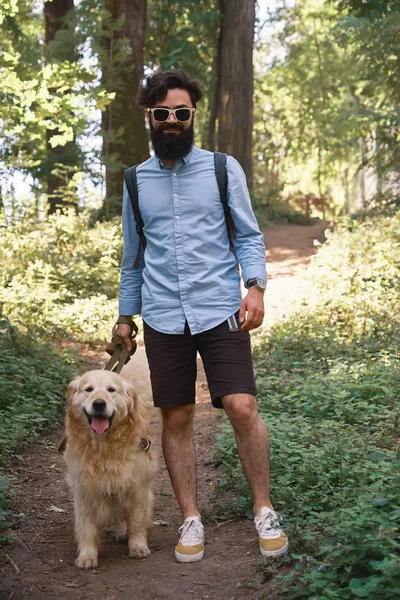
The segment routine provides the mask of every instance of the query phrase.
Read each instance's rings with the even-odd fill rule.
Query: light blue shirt
[[[139,238],[128,192],[124,186],[122,219],[124,243],[124,252],[121,269],[119,311],[120,315],[142,315],[143,320],[157,331],[170,334],[183,334],[186,319],[193,335],[217,326],[238,310],[241,302],[240,277],[235,256],[230,250],[225,218],[216,179],[213,153],[194,147],[189,154],[176,162],[173,168],[165,167],[155,155],[137,167],[139,206],[144,225],[143,231],[146,239],[146,246],[138,269],[133,268],[138,249]],[[254,216],[243,170],[233,157],[227,156],[228,200],[236,231],[234,246],[244,281],[256,277],[266,279],[265,248],[262,234]]]

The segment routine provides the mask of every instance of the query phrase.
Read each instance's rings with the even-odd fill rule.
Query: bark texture
[[[63,29],[68,29],[68,24],[64,21],[69,12],[74,9],[74,4],[73,0],[53,0],[50,2],[44,2],[45,24],[45,42],[48,44],[55,39],[57,32]],[[61,48],[57,53],[63,52]]]
[[[146,22],[147,0],[104,0],[104,5],[108,12],[103,28],[102,45],[102,61],[103,83],[107,91],[115,93],[115,97],[102,114],[103,150],[103,159],[106,169],[106,196],[103,212],[103,217],[108,218],[121,213],[124,169],[146,160],[149,155],[148,137],[145,126],[144,111],[136,104],[136,97],[143,74],[143,51]]]
[[[64,193],[79,161],[79,150],[74,140],[62,146],[51,147],[50,141],[53,136],[58,134],[58,130],[47,130],[46,137],[47,158],[44,165],[46,177],[48,204],[48,213],[53,213],[58,209],[62,209],[72,205],[76,207],[76,200],[67,199]],[[74,0],[53,0],[44,4],[46,58],[47,62],[76,61],[76,56],[74,38]]]
[[[255,0],[221,0],[220,5],[222,20],[220,35],[219,58],[220,63],[218,68],[219,82],[217,86],[218,92],[218,150],[232,155],[238,160],[245,172],[250,188],[252,183],[252,160],[251,156],[253,111],[253,69],[252,60],[255,17]]]
[[[208,144],[208,150],[214,152],[216,148],[216,127],[220,105],[220,95],[221,65],[222,47],[221,24],[221,18],[218,18],[217,23],[217,29],[218,35],[214,57],[213,64],[213,70],[215,75],[212,100],[210,104],[211,106],[210,114],[208,124],[207,138]]]

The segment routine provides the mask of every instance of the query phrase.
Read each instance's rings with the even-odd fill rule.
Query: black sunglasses
[[[161,108],[147,108],[146,112],[152,114],[155,121],[158,122],[163,122],[167,121],[172,113],[177,121],[181,122],[185,122],[189,121],[196,108],[179,108],[175,109]]]

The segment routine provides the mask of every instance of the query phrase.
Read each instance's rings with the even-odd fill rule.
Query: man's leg
[[[144,322],[144,339],[150,370],[154,404],[161,409],[163,423],[162,442],[163,451],[173,488],[184,518],[188,516],[198,516],[196,501],[196,460],[193,437],[193,421],[195,406],[195,384],[197,367],[196,362],[196,348],[189,330],[185,328],[184,334],[180,335],[165,334],[157,331]]]
[[[288,540],[281,528],[276,514],[270,501],[269,490],[269,447],[267,429],[257,409],[255,396],[248,394],[230,394],[222,397],[222,403],[234,429],[239,456],[253,496],[253,510],[255,517],[254,521],[259,537],[259,543],[260,551],[263,556],[272,557],[280,556],[288,552]]]
[[[266,427],[258,411],[255,397],[256,391],[251,353],[249,332],[231,332],[227,321],[214,328],[199,335],[199,351],[203,360],[213,405],[217,408],[224,408],[233,426],[240,459],[253,496],[254,521],[259,537],[260,552],[266,556],[278,556],[285,553],[288,548],[287,538],[280,528],[277,516],[272,508],[269,492],[269,447]]]
[[[184,334],[178,335],[164,334],[156,331],[144,322],[144,335],[150,370],[154,404],[161,409],[163,423],[162,442],[163,451],[172,484],[184,521],[179,530],[180,538],[175,548],[175,558],[181,562],[196,562],[202,559],[204,554],[204,532],[197,506],[196,457],[193,436],[193,421],[195,406],[196,355],[197,350],[187,325]]]
[[[163,422],[162,441],[163,452],[173,488],[182,513],[183,520],[190,516],[200,516],[197,505],[196,456],[193,435],[193,420],[195,408],[194,404],[184,406],[161,408]]]
[[[267,429],[258,411],[255,396],[247,394],[233,394],[222,397],[222,402],[227,415],[233,427],[235,435],[239,457],[253,496],[253,513],[258,515],[262,507],[266,506],[273,509],[270,498],[269,446]]]
[[[180,538],[175,548],[175,557],[180,562],[198,562],[204,557],[204,531],[197,505],[196,456],[193,435],[193,420],[195,405],[191,404],[186,406],[162,408],[163,425],[162,442],[164,456],[174,491],[182,513],[183,523],[179,530]]]

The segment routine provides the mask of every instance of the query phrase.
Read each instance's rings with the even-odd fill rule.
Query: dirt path
[[[156,499],[153,528],[150,537],[151,556],[142,562],[127,559],[127,546],[116,544],[110,534],[106,535],[102,545],[98,569],[87,572],[78,571],[74,566],[75,547],[72,539],[73,507],[64,478],[64,463],[56,448],[63,431],[58,431],[42,443],[32,446],[10,469],[17,495],[14,511],[26,517],[20,520],[18,530],[14,532],[15,544],[7,550],[8,560],[0,564],[0,600],[87,600],[91,599],[114,600],[184,600],[191,598],[198,600],[258,600],[269,595],[270,584],[262,582],[254,567],[257,557],[257,542],[253,522],[243,519],[217,521],[215,517],[215,501],[224,502],[218,487],[220,474],[216,465],[214,444],[218,429],[219,413],[211,408],[204,374],[200,365],[197,385],[196,436],[195,440],[198,458],[199,502],[206,526],[206,556],[200,563],[183,565],[174,561],[173,552],[180,523],[178,508],[163,461],[155,492]],[[265,231],[270,279],[267,300],[267,324],[278,318],[296,292],[298,266],[307,265],[315,252],[314,239],[322,241],[323,223],[318,223],[310,227],[283,225]],[[161,430],[158,411],[153,409],[151,416],[155,442],[158,448]],[[92,353],[86,358],[89,368],[103,367],[105,356]]]

